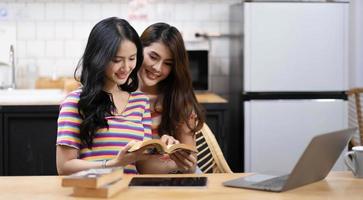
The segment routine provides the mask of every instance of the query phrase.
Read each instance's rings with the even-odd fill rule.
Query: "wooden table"
[[[181,199],[196,200],[227,200],[236,199],[240,200],[249,199],[277,200],[281,199],[304,200],[324,199],[334,200],[338,199],[359,200],[363,200],[363,179],[354,178],[350,172],[332,172],[325,180],[321,181],[282,193],[276,193],[243,189],[231,188],[222,186],[222,182],[234,178],[245,176],[245,174],[214,174],[206,175],[208,178],[208,185],[204,188],[176,188],[172,189],[166,188],[127,188],[127,185],[132,175],[125,175],[124,179],[126,187],[111,199],[134,200],[147,200],[151,199],[160,200]],[[48,200],[59,199],[92,199],[90,198],[76,198],[71,196],[72,188],[65,188],[61,187],[61,177],[57,176],[24,176],[22,177],[0,177],[0,199],[44,199]],[[175,176],[184,176],[182,175],[172,175]]]

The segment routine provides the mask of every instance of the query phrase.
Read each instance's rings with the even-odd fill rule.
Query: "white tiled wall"
[[[175,26],[182,32],[188,49],[210,49],[210,65],[211,91],[224,95],[228,94],[229,54],[228,38],[214,38],[209,41],[194,36],[196,32],[228,34],[229,30],[228,20],[229,12],[229,5],[241,1],[235,0],[205,0],[201,1],[189,0],[178,1],[174,0],[61,0],[2,0],[0,4],[0,21],[15,23],[17,28],[17,42],[16,46],[17,64],[19,70],[26,67],[29,63],[38,66],[38,76],[71,76],[82,54],[90,30],[99,20],[111,16],[116,16],[127,19],[140,34],[151,23],[163,21]]]

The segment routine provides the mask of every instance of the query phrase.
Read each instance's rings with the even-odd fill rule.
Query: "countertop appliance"
[[[240,145],[232,145],[230,152],[238,152],[233,156],[232,163],[235,170],[252,171],[271,171],[286,172],[290,171],[312,137],[318,134],[348,127],[348,109],[345,92],[348,87],[348,15],[349,3],[343,2],[336,3],[330,2],[243,2],[242,3],[231,6],[230,26],[232,34],[240,34],[244,36],[231,41],[231,84],[230,104],[231,120],[231,130],[237,130],[230,137],[230,141],[240,141]],[[336,164],[334,170],[345,169],[341,158]]]
[[[208,91],[209,87],[209,68],[208,64],[209,64],[208,50],[189,50],[187,51],[189,60],[192,82],[194,90],[201,91]]]

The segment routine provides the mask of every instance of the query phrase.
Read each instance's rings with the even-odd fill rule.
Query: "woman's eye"
[[[131,58],[128,59],[132,61],[136,59],[135,57],[131,57]]]
[[[172,63],[165,63],[166,65],[171,66],[174,64]]]
[[[152,60],[156,60],[158,58],[156,56],[150,55],[149,56]]]
[[[113,63],[117,63],[121,62],[121,60],[112,60]]]

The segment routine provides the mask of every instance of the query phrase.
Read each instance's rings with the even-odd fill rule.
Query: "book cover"
[[[124,188],[127,188],[127,184],[121,179],[115,181],[100,187],[101,188],[90,188],[78,187],[74,187],[73,190],[72,196],[79,197],[93,197],[104,198],[108,198],[113,196],[119,192]]]
[[[123,174],[123,168],[121,167],[117,167],[113,168],[98,168],[81,171],[64,177],[62,180],[62,186],[65,187],[73,187],[94,188],[98,188],[109,183],[113,182],[122,178]]]
[[[152,140],[140,141],[135,143],[128,151],[131,152],[137,151],[141,149],[144,149],[148,151],[152,150],[154,153],[155,151],[158,153],[163,154],[165,153],[170,154],[180,150],[197,153],[198,152],[195,146],[180,143],[178,144],[168,145],[168,146],[163,143],[160,139],[150,139]]]

